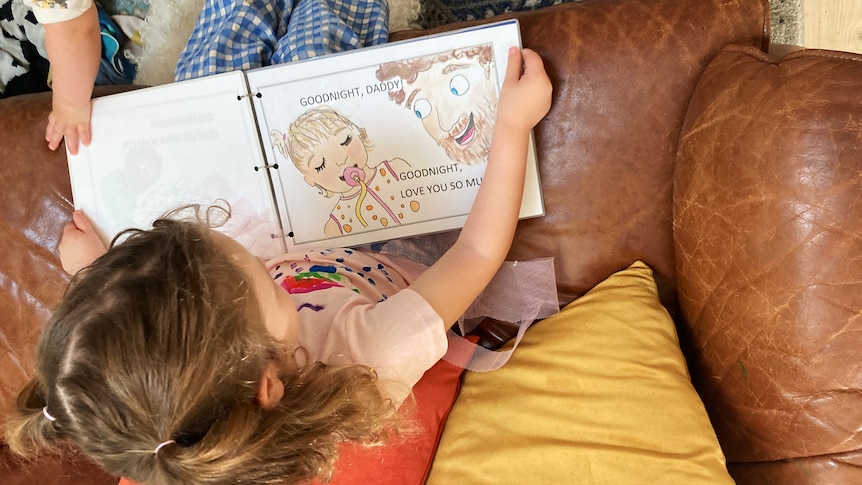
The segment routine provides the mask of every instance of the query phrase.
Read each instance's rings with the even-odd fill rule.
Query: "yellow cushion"
[[[427,484],[616,484],[732,484],[719,444],[702,403],[692,385],[671,318],[659,302],[651,269],[640,261],[615,274],[554,316],[531,327],[509,362],[502,369],[487,373],[466,372],[461,392],[448,419]]]

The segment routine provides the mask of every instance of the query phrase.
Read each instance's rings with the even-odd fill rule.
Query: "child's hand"
[[[59,245],[60,260],[63,268],[68,274],[73,275],[83,268],[89,265],[108,251],[106,247],[96,232],[91,222],[82,211],[78,210],[73,213],[73,220],[65,225]]]
[[[498,105],[497,118],[497,123],[504,123],[513,127],[528,130],[533,128],[547,113],[550,108],[552,87],[544,68],[542,59],[537,53],[529,49],[520,50],[514,46],[509,49],[508,63]]]
[[[90,120],[91,112],[91,98],[101,59],[101,37],[97,9],[94,3],[82,14],[69,20],[44,24],[44,36],[45,48],[51,65],[52,79],[52,111],[49,115],[45,138],[51,150],[56,150],[64,136],[69,153],[77,154],[80,142],[88,146],[91,136]]]
[[[89,99],[85,103],[77,106],[54,102],[53,111],[49,114],[45,137],[50,150],[57,150],[61,140],[65,137],[66,145],[70,153],[74,155],[78,153],[79,142],[84,145],[89,145],[91,138],[90,125],[91,103]]]

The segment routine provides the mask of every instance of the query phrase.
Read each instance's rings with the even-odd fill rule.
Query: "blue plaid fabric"
[[[297,0],[295,4],[293,0],[207,0],[178,64],[175,74],[176,81],[240,69],[244,70],[269,65],[294,61],[386,42],[388,38],[388,21],[389,9],[387,0]]]

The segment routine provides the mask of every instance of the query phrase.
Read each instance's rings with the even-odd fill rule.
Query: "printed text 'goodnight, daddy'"
[[[308,96],[304,96],[299,99],[299,104],[304,107],[310,107],[316,105],[358,97],[398,90],[402,89],[404,82],[400,79],[365,85],[364,87],[354,87],[331,91]]]

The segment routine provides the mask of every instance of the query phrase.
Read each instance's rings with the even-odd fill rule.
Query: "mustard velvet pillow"
[[[722,453],[704,407],[692,385],[671,318],[660,303],[650,267],[640,261],[615,274],[554,316],[531,327],[508,363],[499,370],[487,373],[465,372],[461,392],[448,418],[427,484],[524,484],[531,483],[616,484],[732,484]]]

